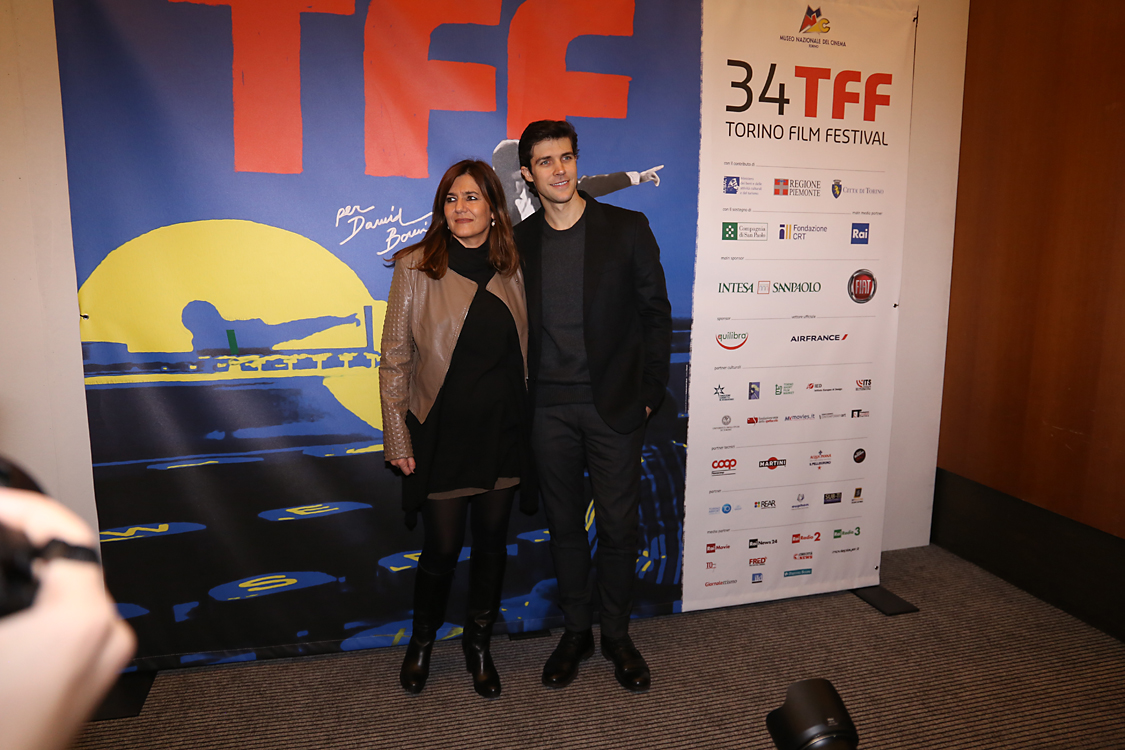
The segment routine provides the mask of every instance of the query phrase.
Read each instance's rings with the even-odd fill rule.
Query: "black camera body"
[[[34,575],[32,566],[34,559],[40,555],[40,550],[34,547],[23,532],[9,527],[0,522],[0,618],[31,606],[38,590],[38,581]],[[40,487],[29,475],[18,467],[0,457],[0,486],[42,493]]]

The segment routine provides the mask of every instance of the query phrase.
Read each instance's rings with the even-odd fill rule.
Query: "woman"
[[[385,459],[403,473],[403,503],[411,529],[420,510],[423,518],[424,542],[416,573],[413,630],[399,678],[405,690],[418,694],[425,686],[435,634],[444,621],[446,603],[469,519],[472,531],[468,609],[462,644],[476,693],[490,699],[500,695],[501,683],[489,653],[489,640],[498,611],[506,554],[507,525],[516,488],[529,469],[525,434],[527,319],[522,278],[503,190],[493,170],[482,161],[466,160],[453,165],[442,177],[435,197],[431,225],[420,243],[397,252],[382,339],[380,370]],[[525,492],[522,511],[534,513],[534,494]]]

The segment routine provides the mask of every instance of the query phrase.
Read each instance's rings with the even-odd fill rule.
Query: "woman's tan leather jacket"
[[[434,279],[412,267],[422,257],[419,249],[395,261],[383,329],[379,373],[385,460],[390,461],[413,456],[411,439],[404,420],[408,409],[422,423],[427,418],[446,376],[452,355],[469,308],[477,291],[476,283],[450,270],[440,279]],[[497,273],[485,287],[506,304],[516,324],[523,356],[526,376],[528,329],[522,269],[507,279]]]

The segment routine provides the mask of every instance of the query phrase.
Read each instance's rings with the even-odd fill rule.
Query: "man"
[[[616,680],[629,691],[645,691],[650,683],[650,670],[628,635],[637,554],[639,485],[645,421],[663,399],[668,377],[672,318],[657,243],[643,214],[600,203],[577,188],[577,133],[566,121],[537,121],[526,127],[519,144],[521,173],[543,206],[517,226],[515,235],[524,262],[529,321],[529,393],[533,403],[532,442],[548,524],[566,631],[543,669],[543,684],[563,688],[575,679],[581,662],[593,655],[591,559],[585,520],[588,501],[584,487],[584,472],[588,472],[593,490],[597,537],[597,581],[601,602],[601,646],[603,655],[614,664]]]

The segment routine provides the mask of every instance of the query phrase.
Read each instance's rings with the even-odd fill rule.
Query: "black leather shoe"
[[[543,685],[550,688],[564,688],[575,679],[579,670],[580,663],[594,654],[594,642],[592,629],[578,632],[565,631],[558,645],[544,666],[542,677]]]
[[[463,636],[462,646],[466,661],[466,667],[472,677],[474,690],[479,695],[487,699],[498,698],[501,693],[501,685],[500,678],[490,655],[489,642],[490,634],[477,632],[472,634],[467,630]]]
[[[429,674],[431,653],[434,642],[433,638],[420,638],[416,635],[412,635],[407,647],[403,663],[400,670],[400,685],[408,692],[412,694],[421,693],[425,686]]]
[[[487,699],[494,699],[501,695],[501,681],[490,654],[490,642],[494,624],[498,617],[503,576],[507,558],[506,551],[499,554],[474,551],[470,560],[470,581],[467,605],[467,619],[462,638],[462,645],[466,661],[466,667],[472,677],[475,693]]]
[[[447,600],[453,576],[453,571],[437,576],[419,567],[416,572],[414,595],[414,612],[411,636],[400,671],[400,685],[410,694],[419,694],[424,688],[429,674],[431,654],[438,630],[443,623]]]
[[[603,636],[601,640],[601,649],[604,657],[613,662],[615,670],[615,678],[626,689],[635,692],[643,692],[649,689],[651,678],[649,668],[643,657],[636,648],[629,635],[618,638],[611,638]]]

